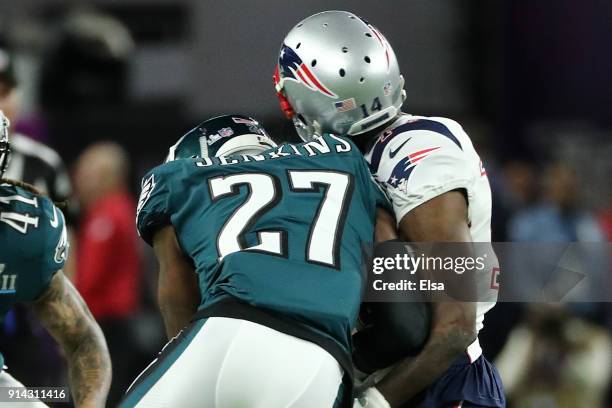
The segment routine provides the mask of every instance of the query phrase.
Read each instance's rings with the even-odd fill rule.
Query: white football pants
[[[343,370],[331,354],[319,346],[250,321],[219,317],[210,317],[196,322],[165,346],[160,354],[131,385],[120,407],[177,408],[331,408],[341,403]]]

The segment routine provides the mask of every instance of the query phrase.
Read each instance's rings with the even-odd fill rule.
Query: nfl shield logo
[[[228,127],[229,128],[223,128],[219,130],[218,134],[222,137],[228,137],[233,135],[234,133],[232,129]]]
[[[391,82],[386,82],[383,88],[383,92],[385,96],[390,96],[392,92],[391,86],[392,88]]]

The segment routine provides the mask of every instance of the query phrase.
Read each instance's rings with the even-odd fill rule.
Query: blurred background
[[[493,233],[495,241],[612,241],[612,57],[612,3],[605,0],[586,0],[578,6],[574,0],[421,0],[365,2],[330,0],[266,1],[128,0],[116,1],[5,0],[0,3],[0,108],[12,116],[16,152],[7,176],[21,178],[47,191],[55,200],[70,200],[73,249],[67,269],[107,336],[116,370],[109,407],[165,343],[155,301],[156,267],[149,250],[140,243],[133,228],[134,200],[142,174],[163,160],[169,146],[200,121],[219,114],[242,113],[257,117],[277,140],[297,140],[291,124],[282,118],[272,85],[272,72],[283,37],[301,18],[326,9],[346,9],[367,18],[385,34],[395,50],[406,81],[407,98],[403,111],[430,116],[445,116],[458,120],[472,137],[484,162],[494,191]],[[487,355],[498,363],[512,407],[612,407],[609,390],[612,363],[611,304],[533,305],[505,303],[488,313],[480,340]],[[65,379],[65,368],[53,343],[25,310],[16,309],[3,325],[0,347],[14,376],[29,385],[56,385]]]

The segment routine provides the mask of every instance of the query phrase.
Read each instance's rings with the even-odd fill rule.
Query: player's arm
[[[159,263],[158,299],[168,338],[176,336],[180,330],[187,326],[195,313],[200,302],[200,295],[198,282],[192,266],[185,258],[177,239],[174,227],[170,225],[158,230],[153,237],[153,247]]]
[[[111,363],[105,340],[101,330],[78,292],[62,272],[58,271],[52,278],[48,287],[45,291],[33,304],[33,309],[44,326],[60,345],[66,356],[68,364],[70,386],[75,406],[79,408],[104,407],[111,380]]]
[[[171,188],[175,175],[181,173],[176,168],[181,165],[174,162],[155,169],[143,178],[142,187],[137,213],[137,227],[140,235],[153,248],[159,264],[158,289],[158,301],[168,338],[176,336],[191,320],[200,302],[200,295],[197,277],[192,265],[185,256],[179,244],[175,230],[171,223],[171,214],[174,213],[171,203],[177,200],[177,192]]]
[[[395,218],[386,210],[378,206],[376,215],[375,234],[375,242],[378,243],[397,239],[398,237],[396,226]]]
[[[429,340],[419,355],[400,362],[376,387],[393,407],[403,404],[440,377],[476,338],[476,303],[446,302],[432,303],[432,322]],[[404,241],[421,242],[472,242],[468,222],[468,209],[466,199],[462,191],[456,190],[444,193],[420,205],[409,212],[403,217],[399,225],[400,236]]]

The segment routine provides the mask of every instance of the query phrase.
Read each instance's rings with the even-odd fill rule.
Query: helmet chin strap
[[[281,109],[285,115],[287,119],[291,119],[295,116],[295,112],[292,107],[290,103],[284,94],[282,81],[280,77],[279,69],[277,64],[273,75],[273,79],[276,91],[277,91],[276,95],[279,100],[279,102]]]
[[[354,123],[348,130],[348,134],[352,136],[358,135],[369,131],[389,122],[398,116],[401,112],[401,107],[406,98],[406,92],[404,88],[404,79],[402,75],[400,75],[400,82],[399,86],[401,89],[401,101],[396,108],[396,106],[390,106],[376,113]]]
[[[404,88],[405,81],[403,75],[400,75],[400,79],[401,97],[401,104],[406,100],[407,96],[407,94]],[[401,105],[399,106],[401,107]]]
[[[348,135],[353,136],[361,134],[367,132],[384,124],[395,118],[399,114],[399,109],[394,106],[390,106],[386,108],[375,114],[371,115],[352,124],[348,131]]]

